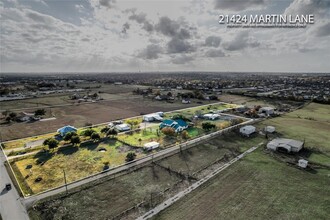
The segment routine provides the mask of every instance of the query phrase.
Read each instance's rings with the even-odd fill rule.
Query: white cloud
[[[252,30],[232,29],[227,29],[217,23],[219,10],[214,8],[216,3],[218,7],[225,10],[241,12],[240,10],[261,10],[257,13],[269,13],[271,9],[268,0],[226,1],[203,0],[181,1],[164,1],[158,0],[152,1],[119,1],[91,0],[90,5],[75,3],[72,7],[74,11],[80,11],[82,15],[91,15],[87,17],[80,17],[80,24],[65,22],[59,16],[39,12],[35,8],[25,5],[0,3],[1,35],[1,71],[79,71],[120,71],[149,70],[188,70],[192,69],[226,71],[278,71],[287,69],[289,71],[308,70],[321,71],[330,69],[330,63],[325,61],[330,50],[329,33],[329,20],[326,9],[328,0],[318,1],[307,0],[303,2],[295,0],[286,8],[285,13],[314,13],[321,17],[314,25],[310,25],[305,29],[256,29]],[[299,57],[300,65],[296,65],[290,60],[290,56]],[[283,1],[279,1],[273,4],[283,4]],[[316,63],[310,64],[311,60]]]

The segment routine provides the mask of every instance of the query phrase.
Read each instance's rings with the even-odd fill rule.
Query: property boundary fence
[[[71,189],[77,187],[80,182],[88,180],[83,184],[91,182],[103,177],[116,174],[128,169],[134,168],[134,166],[138,165],[138,167],[143,166],[147,164],[167,157],[177,153],[183,150],[189,149],[197,144],[202,141],[230,131],[238,128],[245,125],[254,123],[260,120],[249,119],[250,120],[212,133],[204,135],[200,137],[193,139],[181,144],[176,144],[169,146],[163,150],[146,156],[127,163],[123,164],[101,172],[97,173],[91,175],[69,183],[66,185],[62,185],[36,194],[31,196],[25,196],[22,190],[22,194],[24,195],[25,200],[33,202],[37,200],[42,199],[49,196],[48,195],[46,194],[54,192],[54,194],[58,193],[65,192],[67,186]]]

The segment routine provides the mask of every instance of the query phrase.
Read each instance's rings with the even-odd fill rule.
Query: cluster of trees
[[[180,119],[187,122],[187,121],[190,122],[191,120],[190,119],[186,117],[181,114],[176,114],[178,115],[174,115],[172,118],[173,120],[177,120]]]
[[[205,131],[209,131],[216,128],[216,125],[213,124],[209,122],[204,122],[203,124],[202,122],[202,127]]]
[[[107,136],[112,136],[113,139],[118,133],[114,128],[105,127],[101,129],[101,133],[107,134],[105,135]]]
[[[5,111],[1,113],[3,114],[1,115],[5,116],[5,120],[8,122],[13,121],[19,121],[19,118],[16,112]],[[34,112],[34,116],[41,116],[46,114],[46,110],[44,109],[38,109]]]
[[[52,138],[47,138],[49,139],[44,140],[43,144],[44,146],[48,146],[49,150],[53,149],[58,147],[59,143],[56,139]]]
[[[13,121],[17,119],[17,113],[13,112],[6,111],[2,112],[2,115],[5,116],[5,120],[8,122]]]
[[[161,130],[162,132],[162,133],[166,135],[168,137],[173,137],[177,135],[177,133],[176,133],[174,128],[170,127],[165,127]],[[187,140],[190,137],[188,132],[185,130],[180,133],[180,134],[182,138],[183,139]]]
[[[99,133],[98,133],[94,130],[90,128],[85,130],[80,134],[86,137],[88,137],[93,140],[95,141],[100,139],[101,137]]]
[[[62,138],[66,141],[70,141],[70,143],[71,143],[75,146],[81,142],[80,138],[76,132],[69,132]]]
[[[46,110],[44,109],[37,109],[34,113],[35,116],[41,116],[46,114]]]

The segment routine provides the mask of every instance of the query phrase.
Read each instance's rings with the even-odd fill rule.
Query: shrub
[[[163,133],[167,136],[174,136],[175,134],[175,129],[171,127],[165,127],[161,130],[162,132]]]
[[[216,128],[217,127],[213,124],[209,122],[206,122],[202,123],[202,128],[207,131],[211,130],[212,129]]]
[[[126,162],[129,162],[135,160],[136,156],[137,155],[133,152],[129,152],[126,156]]]

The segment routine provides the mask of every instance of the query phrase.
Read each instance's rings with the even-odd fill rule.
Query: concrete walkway
[[[138,220],[143,220],[148,219],[154,216],[174,203],[200,186],[224,170],[232,164],[236,162],[245,156],[249,153],[250,153],[257,149],[262,143],[261,143],[257,146],[253,147],[241,154],[222,166],[218,168],[210,174],[193,184],[188,188],[183,191],[180,192],[174,196],[170,198],[145,214],[137,219]]]

